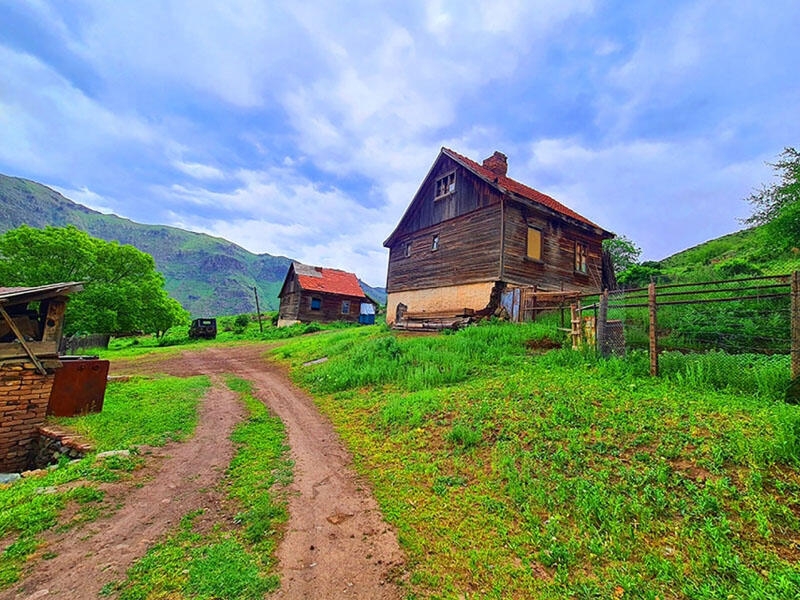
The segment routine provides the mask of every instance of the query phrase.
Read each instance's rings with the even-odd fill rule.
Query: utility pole
[[[263,327],[261,314],[257,289],[254,285],[253,290],[254,292],[257,311],[259,327],[260,328],[260,332],[263,333]]]

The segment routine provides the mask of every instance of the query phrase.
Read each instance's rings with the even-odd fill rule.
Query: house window
[[[435,185],[435,199],[440,199],[454,192],[455,190],[455,171],[453,171],[436,180]]]
[[[341,313],[344,314],[349,314],[350,312],[350,302],[349,300],[345,300],[343,301],[342,302],[341,309]]]
[[[319,297],[311,297],[310,302],[310,309],[314,311],[318,311],[321,310],[322,304],[322,299]]]
[[[587,273],[587,249],[586,244],[579,242],[575,242],[575,253],[574,268],[576,272]]]
[[[404,246],[403,251],[405,257],[410,257],[411,255],[411,242],[407,242]]]
[[[439,247],[439,235],[434,235],[432,241],[431,251],[437,251]]]
[[[527,234],[527,257],[530,259],[540,261],[542,260],[542,234],[541,230],[533,227],[528,227]]]

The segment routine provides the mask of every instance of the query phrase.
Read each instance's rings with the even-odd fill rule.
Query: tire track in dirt
[[[281,589],[274,595],[286,598],[357,598],[375,600],[393,600],[403,596],[396,582],[404,575],[405,561],[394,530],[385,522],[367,483],[357,476],[351,468],[352,459],[342,444],[329,421],[321,416],[311,398],[291,385],[282,371],[260,358],[261,349],[248,356],[237,355],[238,374],[254,383],[256,394],[284,422],[294,465],[294,478],[289,497],[289,523],[278,552],[282,579]]]
[[[49,536],[48,549],[59,553],[53,560],[38,561],[25,580],[0,594],[0,600],[46,598],[95,598],[105,584],[123,578],[128,567],[169,530],[176,526],[183,515],[198,508],[208,508],[204,519],[231,519],[220,505],[225,502],[214,489],[235,452],[228,436],[244,413],[235,395],[222,385],[219,375],[229,373],[253,382],[254,392],[285,424],[295,478],[288,491],[289,519],[278,552],[281,586],[273,597],[322,599],[347,598],[394,600],[404,597],[399,584],[405,573],[405,560],[394,531],[384,520],[367,484],[351,470],[351,458],[328,421],[318,412],[311,398],[291,385],[283,371],[263,359],[264,345],[252,344],[233,347],[212,347],[159,360],[112,361],[111,375],[163,373],[179,376],[210,375],[215,384],[205,399],[194,438],[156,450],[162,457],[153,480],[136,490],[125,489],[118,495],[124,506],[112,516],[58,536]]]
[[[127,569],[167,532],[177,526],[183,515],[204,507],[212,518],[221,499],[215,490],[234,454],[233,445],[229,438],[234,426],[243,418],[244,410],[236,395],[216,377],[214,384],[202,401],[199,420],[194,436],[188,441],[153,449],[150,458],[159,464],[152,480],[137,488],[130,485],[110,486],[109,500],[122,502],[123,506],[111,515],[85,525],[76,527],[61,535],[50,533],[42,550],[57,553],[53,559],[35,561],[33,568],[21,582],[0,593],[2,599],[40,598],[79,599],[97,598],[104,585],[125,578]]]

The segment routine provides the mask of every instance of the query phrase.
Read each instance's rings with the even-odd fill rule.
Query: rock
[[[22,478],[35,477],[39,477],[47,474],[47,470],[43,469],[36,469],[34,470],[25,471],[20,474]]]
[[[13,482],[19,480],[22,476],[18,473],[0,473],[0,484],[4,484]]]
[[[98,459],[103,459],[108,457],[117,456],[130,456],[130,450],[114,450],[112,451],[106,451],[98,453],[95,458]]]

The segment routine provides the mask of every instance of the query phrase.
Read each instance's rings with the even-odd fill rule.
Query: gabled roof
[[[599,226],[551,197],[506,176],[498,175],[480,164],[452,150],[443,147],[442,152],[489,183],[503,191],[507,191],[544,206],[556,212],[593,227]]]
[[[292,267],[297,277],[298,283],[303,290],[366,298],[364,293],[355,274],[336,269],[305,265],[294,261]]]
[[[423,184],[430,176],[442,155],[447,156],[502,193],[522,199],[539,205],[566,218],[586,227],[598,230],[604,235],[613,236],[598,225],[549,196],[506,176],[498,174],[478,163],[450,149],[442,147],[430,170],[423,180]],[[389,246],[406,218],[410,214],[415,203],[419,202],[419,190],[412,202],[407,208],[395,229],[385,241],[384,246]]]

